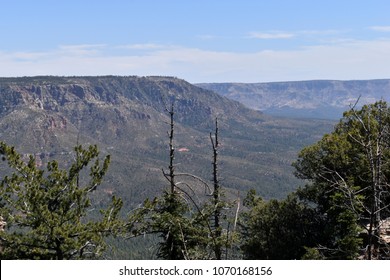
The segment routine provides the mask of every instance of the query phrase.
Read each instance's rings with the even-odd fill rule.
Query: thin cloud
[[[108,52],[116,47],[113,46],[104,47],[105,52],[98,52],[82,55],[78,52],[64,50],[75,49],[62,46],[45,53],[39,52],[0,52],[0,76],[69,75],[138,75],[142,76],[155,75],[177,76],[192,82],[250,82],[325,79],[336,79],[340,80],[361,79],[390,78],[385,76],[390,72],[390,40],[383,39],[370,41],[349,40],[333,44],[320,44],[292,50],[272,50],[248,53],[211,51],[197,48],[176,47],[166,46],[143,53],[123,50],[120,55]],[[102,49],[101,47],[93,48],[84,47],[89,51]]]
[[[375,31],[384,32],[390,32],[390,26],[372,26],[368,28]]]
[[[345,37],[351,30],[345,29],[335,29],[313,30],[307,29],[309,30],[297,30],[292,32],[282,31],[253,32],[249,33],[248,38],[267,40],[278,39],[290,39],[294,38],[299,39],[305,39],[307,43],[309,39],[313,43],[318,43],[337,40],[339,35],[344,34]]]
[[[150,43],[146,44],[137,44],[123,45],[115,47],[115,48],[122,49],[139,50],[153,50],[165,48],[166,46],[158,44],[153,44]]]
[[[78,45],[60,45],[59,48],[65,50],[85,50],[92,49],[103,48],[107,46],[106,44],[80,44]]]
[[[60,45],[58,50],[57,51],[58,53],[62,53],[74,55],[83,56],[92,56],[97,55],[108,46],[104,44],[82,44],[80,45]]]
[[[320,29],[318,30],[301,30],[296,32],[296,34],[303,35],[322,35],[326,36],[331,35],[336,35],[343,34],[347,33],[351,31],[350,29]]]
[[[36,61],[42,59],[44,59],[47,55],[47,53],[43,52],[15,52],[8,55],[7,55],[10,60],[19,61]]]
[[[249,34],[249,38],[260,39],[289,39],[295,37],[295,34],[291,33],[283,32],[252,32]]]

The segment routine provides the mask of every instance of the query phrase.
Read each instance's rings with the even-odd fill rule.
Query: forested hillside
[[[210,91],[199,88],[179,79],[167,77],[107,77],[33,77],[0,79],[0,139],[20,152],[25,162],[32,156],[34,164],[39,169],[49,168],[48,172],[54,172],[53,177],[62,173],[55,168],[71,169],[79,157],[74,147],[78,145],[97,145],[102,157],[110,155],[110,163],[98,188],[90,193],[90,202],[95,206],[90,213],[95,220],[99,215],[98,208],[107,209],[113,195],[121,199],[123,216],[143,205],[147,211],[141,215],[150,215],[142,219],[157,222],[153,213],[163,207],[164,201],[144,205],[144,200],[160,196],[169,184],[163,174],[162,169],[168,170],[169,160],[169,139],[167,133],[171,127],[169,110],[173,104],[175,128],[175,172],[191,174],[209,183],[213,180],[212,156],[213,152],[210,134],[215,128],[215,119],[218,118],[219,138],[219,177],[228,201],[236,201],[244,196],[249,189],[254,189],[264,198],[284,198],[302,182],[294,177],[291,165],[301,148],[315,142],[326,132],[331,131],[333,122],[323,121],[277,119],[253,110]],[[157,236],[151,236],[152,240],[146,239],[121,239],[108,237],[110,245],[107,250],[109,258],[148,258],[155,255],[153,249],[146,254],[140,252],[140,245],[144,242],[148,248],[156,242]],[[12,173],[12,168],[3,163],[1,167],[1,178]],[[89,180],[83,181],[87,171],[81,170],[80,179],[77,184],[87,184]],[[54,159],[59,165],[45,166]],[[142,229],[128,229],[137,235]],[[215,240],[223,238],[217,231]],[[203,250],[195,250],[193,257]],[[207,257],[207,250],[200,256]],[[196,233],[202,237],[204,231]],[[58,253],[50,256],[63,256]],[[206,241],[205,248],[210,245]]]
[[[68,170],[60,168],[58,162],[52,159],[45,168],[40,168],[34,154],[27,157],[17,153],[14,148],[0,141],[0,153],[2,159],[11,170],[0,181],[0,215],[1,219],[0,244],[0,257],[8,259],[93,259],[104,257],[115,258],[157,258],[173,260],[218,259],[389,259],[390,207],[389,175],[386,167],[389,161],[389,110],[385,101],[363,106],[361,110],[352,109],[346,112],[332,133],[326,134],[316,144],[305,147],[294,164],[296,177],[306,179],[306,184],[282,200],[265,200],[252,189],[247,194],[242,204],[239,196],[233,198],[227,194],[221,182],[219,170],[219,155],[220,147],[218,118],[215,122],[215,130],[210,136],[212,151],[212,181],[208,182],[194,174],[177,172],[175,138],[174,105],[168,111],[170,118],[168,135],[169,141],[169,166],[162,172],[168,184],[152,199],[146,198],[142,204],[120,216],[123,201],[120,197],[112,196],[112,201],[100,210],[100,218],[94,212],[96,204],[90,197],[100,186],[109,166],[110,156],[106,156],[101,163],[96,145],[85,149],[80,146],[74,148],[75,158]],[[105,254],[107,246],[111,249]],[[130,239],[136,242],[125,242]]]
[[[0,253],[2,258],[43,259],[145,258],[182,259],[389,259],[388,231],[390,202],[388,171],[390,111],[385,101],[350,109],[332,130],[330,122],[277,119],[249,109],[238,103],[174,78],[160,77],[36,77],[1,80],[0,118],[1,138],[0,212],[2,227],[0,234]]]
[[[175,105],[176,137],[178,169],[196,174],[205,178],[210,178],[210,144],[209,137],[215,117],[219,117],[221,144],[221,175],[227,188],[244,191],[253,188],[265,197],[282,197],[295,188],[298,182],[292,175],[291,163],[301,148],[317,140],[322,134],[331,130],[333,123],[324,121],[312,121],[277,119],[246,108],[240,104],[206,90],[194,86],[180,79],[165,77],[42,77],[8,78],[0,79],[0,138],[23,153],[35,155],[40,163],[44,165],[49,159],[58,159],[62,164],[67,164],[73,160],[72,149],[77,144],[97,144],[102,153],[111,155],[112,161],[102,193],[118,193],[130,205],[136,205],[146,197],[155,194],[160,189],[163,182],[161,168],[167,165],[167,122],[169,117],[166,108],[172,101]]]

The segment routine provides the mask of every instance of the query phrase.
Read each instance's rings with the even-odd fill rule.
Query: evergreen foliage
[[[313,233],[317,231],[315,220],[315,212],[299,201],[294,193],[284,200],[279,201],[274,199],[266,201],[256,195],[255,191],[251,190],[248,194],[244,202],[244,206],[248,207],[248,211],[241,214],[241,250],[245,259],[300,259],[305,255],[306,251],[305,246],[314,246],[318,235]]]
[[[244,258],[253,259],[354,259],[358,258],[375,259],[389,259],[389,245],[381,239],[381,225],[390,215],[389,173],[390,155],[390,110],[384,101],[373,104],[363,106],[361,110],[352,109],[346,112],[332,133],[325,135],[320,141],[303,149],[294,165],[297,178],[307,180],[307,184],[281,201],[275,200],[264,201],[251,190],[244,203],[249,210],[241,215],[242,250]]]
[[[109,165],[110,157],[106,157],[102,163],[99,159],[99,153],[96,145],[85,149],[80,146],[75,147],[76,160],[68,170],[61,169],[57,161],[52,161],[47,164],[46,170],[41,170],[37,166],[33,155],[26,160],[11,147],[0,141],[0,151],[2,158],[8,165],[12,174],[2,177],[0,184],[0,195],[3,201],[0,213],[7,223],[7,227],[5,231],[0,232],[1,243],[2,249],[0,253],[1,259],[82,259],[99,257],[105,248],[105,236],[115,232],[119,224],[118,215],[122,205],[121,200],[113,197],[112,203],[107,209],[101,210],[101,218],[95,221],[90,217],[91,201],[90,195],[101,183]],[[88,166],[90,170],[88,178],[79,178]]]
[[[314,204],[314,208],[323,225],[323,238],[319,240],[317,248],[322,255],[327,258],[346,259],[353,259],[362,254],[369,259],[387,257],[380,254],[380,231],[381,221],[390,216],[389,181],[390,148],[389,144],[390,130],[390,111],[385,102],[381,101],[374,104],[366,105],[360,110],[352,109],[344,113],[344,117],[335,128],[334,132],[326,135],[317,143],[302,150],[295,164],[296,174],[301,179],[309,180],[308,184],[297,192],[300,198]]]

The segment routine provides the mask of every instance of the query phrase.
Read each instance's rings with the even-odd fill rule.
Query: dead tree
[[[175,183],[175,169],[174,165],[175,153],[174,142],[173,144],[174,136],[174,105],[172,102],[170,111],[167,109],[168,112],[170,117],[170,131],[168,132],[169,142],[169,175],[164,172],[164,176],[167,178],[170,183],[170,190],[171,194],[175,193],[175,188],[176,190]]]
[[[216,117],[215,124],[215,129],[214,140],[210,132],[210,138],[212,146],[213,154],[213,164],[212,162],[213,170],[213,203],[214,209],[213,213],[214,219],[214,237],[217,241],[221,238],[222,234],[222,228],[220,220],[221,216],[221,207],[222,209],[221,200],[221,192],[218,173],[218,150],[219,146],[218,135],[218,120]],[[220,260],[222,256],[222,252],[221,247],[218,241],[214,249],[215,253],[216,259]]]

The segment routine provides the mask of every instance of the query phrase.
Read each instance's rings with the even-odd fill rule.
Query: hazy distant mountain
[[[361,105],[374,102],[383,98],[386,100],[390,94],[390,80],[333,81],[331,80],[315,80],[313,81],[283,82],[263,83],[219,83],[197,84],[200,87],[214,91],[232,99],[240,102],[252,109],[260,110],[266,113],[277,116],[315,118],[336,119],[342,118],[342,113],[349,108],[350,105],[354,105],[360,96],[359,105]]]
[[[280,197],[286,195],[300,183],[292,174],[291,162],[295,159],[298,151],[304,146],[312,143],[332,129],[332,123],[325,121],[296,120],[278,119],[247,108],[239,103],[210,91],[194,86],[182,80],[168,77],[46,77],[0,78],[0,139],[15,147],[19,152],[34,154],[39,164],[45,164],[48,160],[57,159],[63,166],[73,160],[72,148],[77,144],[97,144],[103,154],[111,154],[112,162],[105,184],[98,192],[102,198],[115,193],[124,199],[126,207],[131,207],[147,197],[151,197],[161,192],[166,184],[160,170],[168,166],[168,115],[165,107],[174,101],[176,126],[175,133],[177,171],[193,173],[207,180],[211,179],[211,148],[209,133],[213,131],[215,117],[219,117],[221,149],[220,154],[220,170],[224,186],[236,192],[253,188],[266,197]]]

